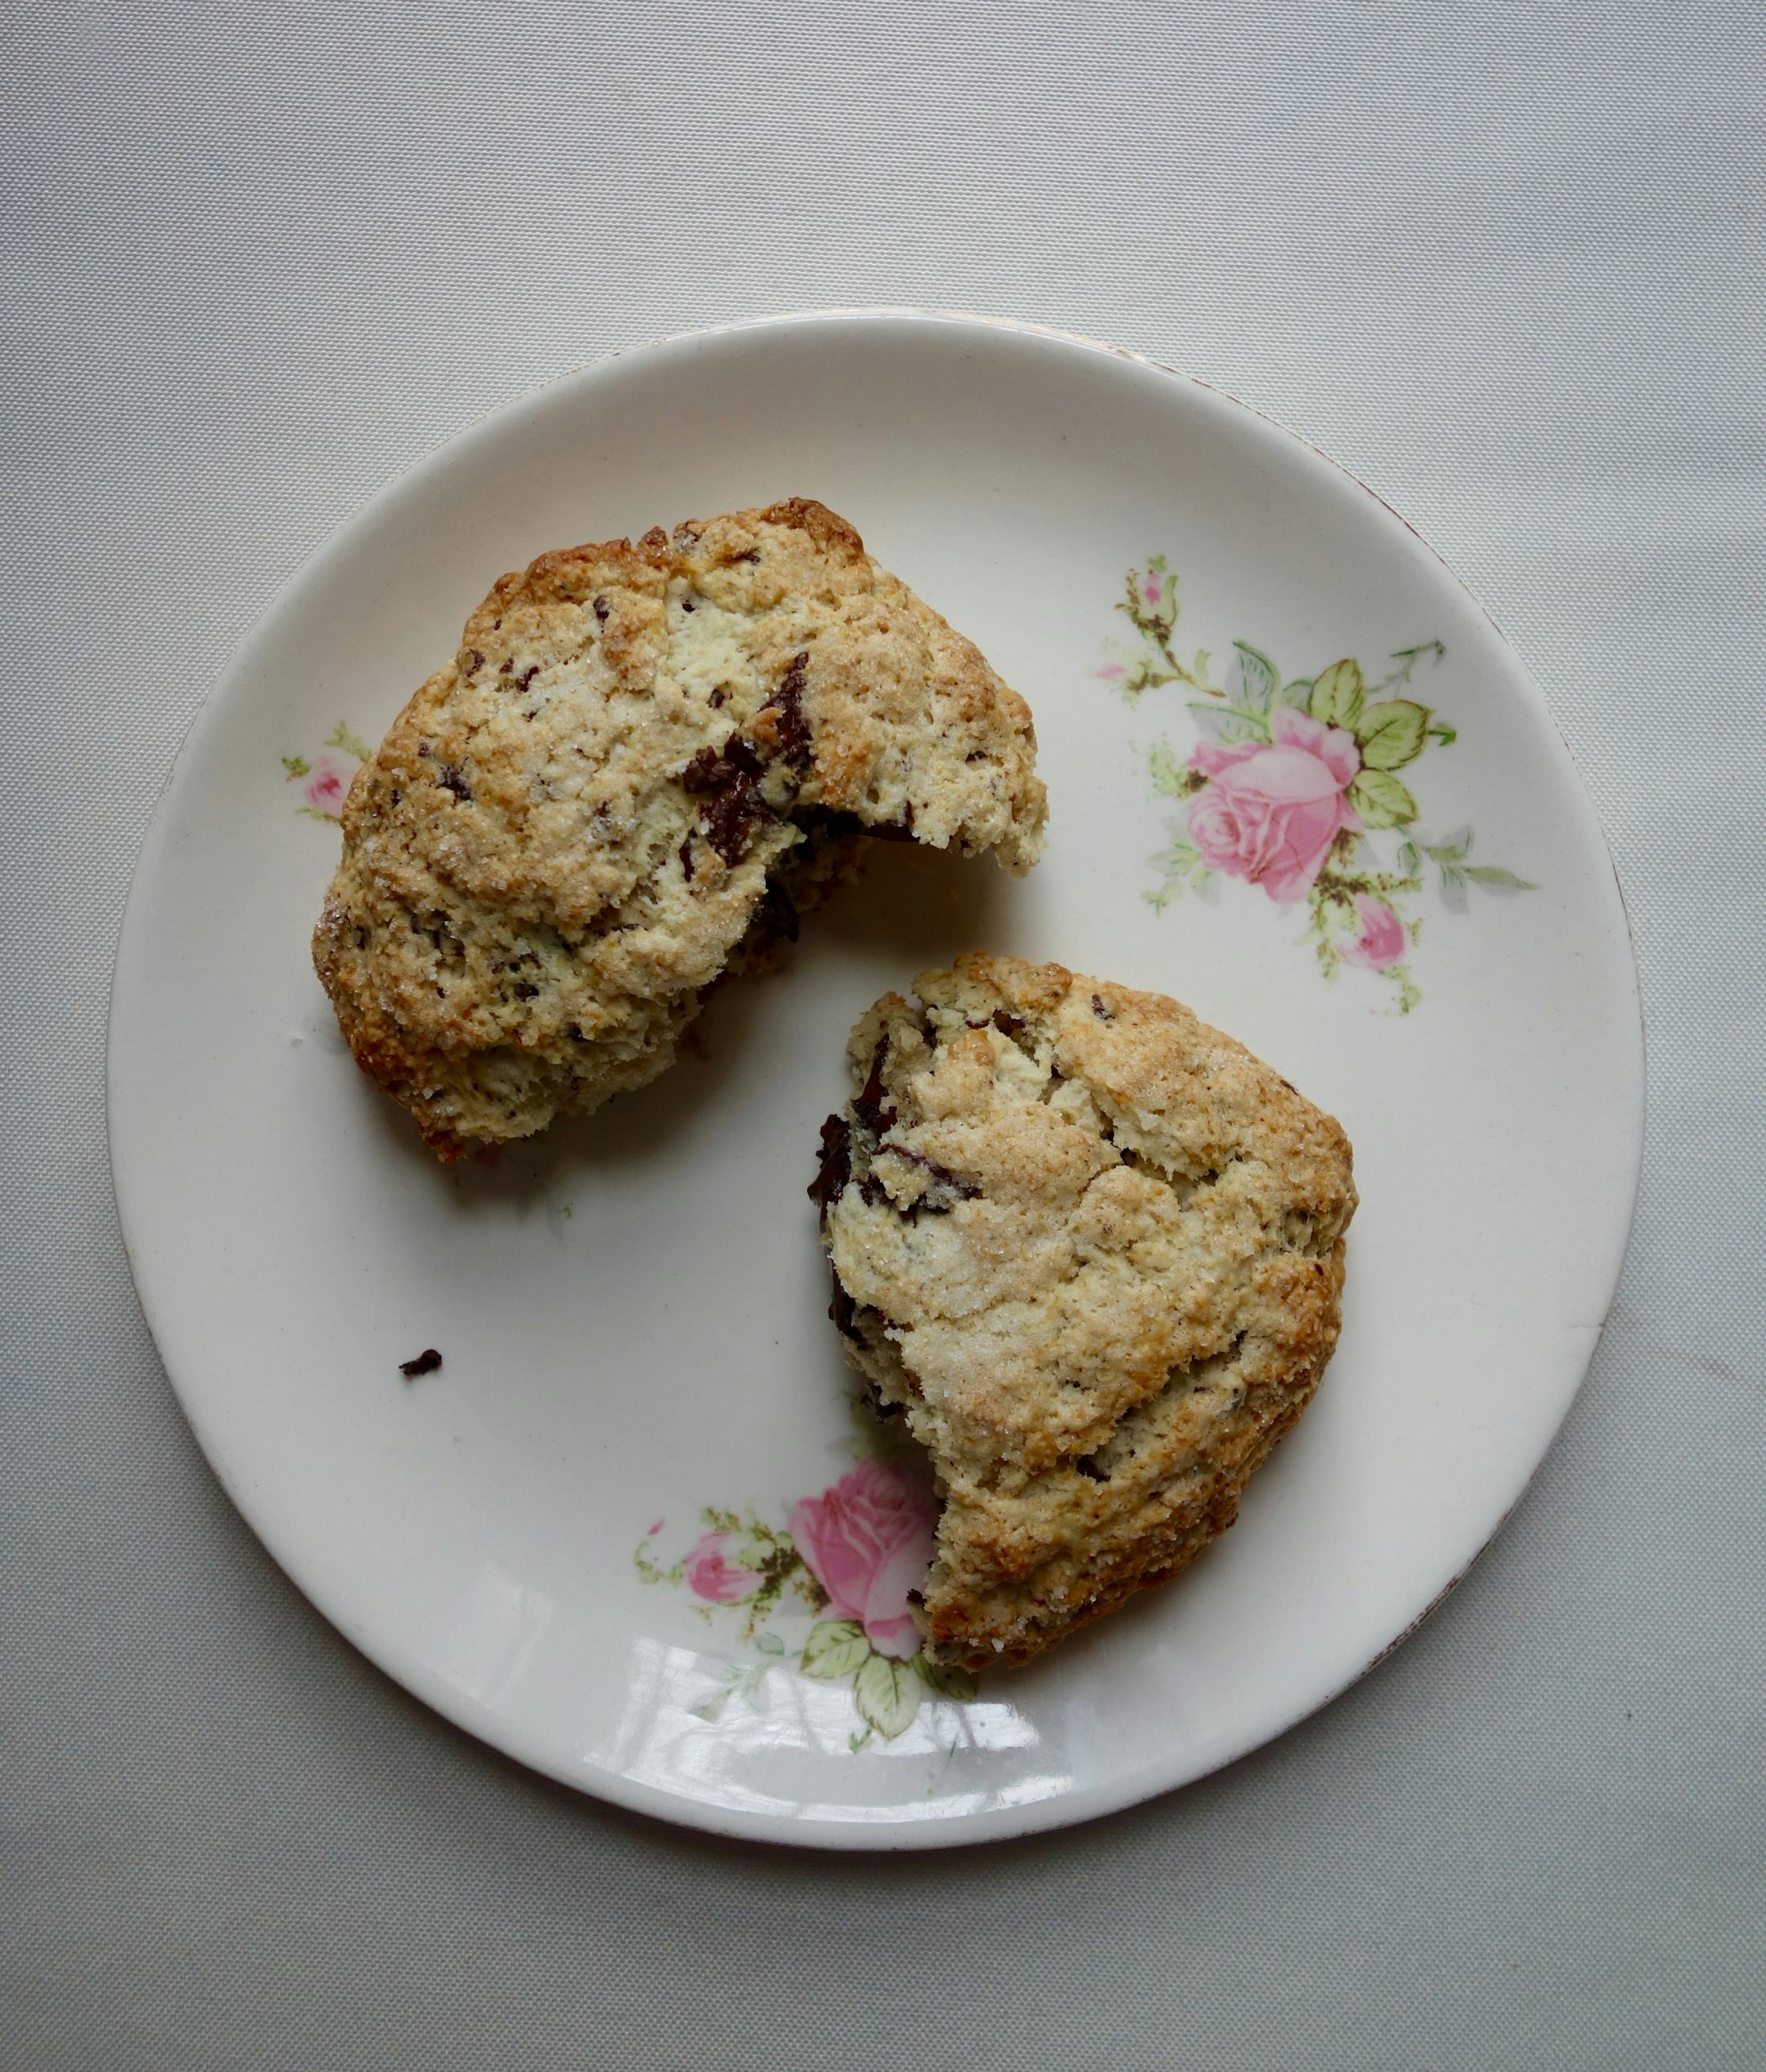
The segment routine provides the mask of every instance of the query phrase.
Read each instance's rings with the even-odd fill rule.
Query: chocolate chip
[[[439,1370],[443,1365],[442,1355],[433,1347],[426,1349],[414,1358],[400,1363],[400,1372],[408,1379],[419,1378]]]
[[[836,1113],[829,1116],[820,1128],[821,1161],[816,1177],[807,1190],[809,1198],[819,1206],[824,1224],[828,1210],[844,1190],[851,1178],[851,1132],[844,1116]]]
[[[683,599],[682,606],[683,611],[687,614],[693,614],[696,608],[695,599],[689,595]]]
[[[1114,1010],[1107,1005],[1100,996],[1095,993],[1091,997],[1090,1003],[1095,1016],[1100,1020],[1107,1022],[1112,1022],[1115,1018]]]
[[[720,685],[711,693],[708,701],[713,709],[719,709],[725,703],[728,693],[725,687]]]
[[[517,692],[525,693],[534,676],[539,672],[539,664],[532,664],[515,680],[514,687]]]
[[[856,1341],[857,1335],[854,1326],[857,1308],[836,1272],[832,1276],[832,1293],[828,1314],[843,1336]]]
[[[469,675],[475,672],[478,668],[482,666],[484,658],[481,652],[474,648],[470,651],[467,660],[467,672]]]
[[[737,561],[752,565],[758,563],[762,557],[758,549],[751,549],[734,557]]]
[[[450,766],[444,765],[439,769],[436,779],[437,783],[462,802],[471,802],[474,796],[471,788],[458,770]]]
[[[911,1604],[924,1605],[925,1596],[923,1592],[917,1589],[910,1588],[905,1594],[907,1601]]]
[[[608,598],[604,594],[596,596],[593,602],[593,609],[598,621],[605,623],[610,616],[610,608]]]

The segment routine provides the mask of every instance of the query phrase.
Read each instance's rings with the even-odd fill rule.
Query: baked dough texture
[[[825,1126],[817,1198],[836,1280],[833,1316],[878,1414],[900,1417],[930,1457],[943,1503],[935,1556],[916,1610],[931,1655],[969,1669],[1022,1663],[1182,1568],[1234,1519],[1244,1484],[1311,1398],[1338,1336],[1346,1229],[1357,1202],[1345,1133],[1264,1063],[1173,1001],[1042,966],[977,954],[918,980],[914,1000],[888,993],[859,1020],[848,1046],[855,1096]]]
[[[344,850],[314,938],[314,961],[358,1063],[413,1115],[425,1140],[441,1157],[539,1131],[559,1112],[588,1110],[663,1071],[708,989],[728,968],[761,962],[875,832],[979,854],[1021,873],[1039,853],[1045,806],[1029,712],[973,645],[868,556],[853,528],[818,503],[797,500],[622,541],[551,553],[501,580],[467,623],[455,657],[420,688],[354,781],[343,811]]]

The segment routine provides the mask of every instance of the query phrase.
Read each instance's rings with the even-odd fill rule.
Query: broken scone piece
[[[936,1552],[917,1612],[932,1657],[972,1669],[1025,1661],[1180,1569],[1234,1519],[1242,1486],[1311,1396],[1337,1338],[1346,1229],[1356,1205],[1349,1146],[1341,1128],[1241,1046],[1169,999],[1007,959],[974,955],[917,980],[917,999],[885,995],[857,1023],[848,1050],[856,1094],[825,1126],[817,1198],[836,1281],[832,1314],[879,1415],[900,1416],[930,1457],[943,1504]]]
[[[354,782],[343,811],[344,850],[314,939],[314,962],[358,1063],[414,1116],[425,1140],[441,1157],[540,1130],[557,1112],[585,1111],[661,1072],[709,988],[728,968],[762,959],[873,833],[996,857],[1019,873],[1038,854],[1045,808],[1029,711],[973,646],[867,554],[853,528],[819,503],[795,500],[623,541],[549,553],[499,582],[467,624],[458,652],[412,699]]]

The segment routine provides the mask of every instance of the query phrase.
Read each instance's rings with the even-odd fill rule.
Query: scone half
[[[500,581],[468,622],[454,656],[417,691],[354,781],[343,811],[343,852],[314,938],[314,960],[357,1063],[414,1116],[424,1139],[442,1157],[540,1130],[559,1112],[585,1112],[661,1072],[710,988],[727,969],[762,960],[873,834],[910,839],[1028,869],[1041,848],[1045,806],[1029,709],[973,646],[868,554],[853,528],[819,504],[801,500],[548,555]]]
[[[848,1046],[854,1096],[825,1125],[816,1198],[836,1281],[832,1314],[879,1416],[902,1418],[930,1458],[943,1503],[935,1556],[918,1609],[929,1654],[971,1669],[1021,1663],[1181,1569],[1234,1519],[1243,1486],[1311,1398],[1338,1337],[1346,1230],[1357,1202],[1344,1131],[1249,1052],[1173,1001],[1045,966],[975,954],[918,980],[914,999],[887,994],[859,1020]]]

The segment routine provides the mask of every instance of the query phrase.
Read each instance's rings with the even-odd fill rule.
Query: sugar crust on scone
[[[936,1555],[918,1610],[931,1655],[971,1669],[1021,1663],[1181,1568],[1234,1519],[1243,1486],[1310,1399],[1338,1337],[1346,1230],[1357,1202],[1344,1131],[1249,1052],[1173,1001],[1043,966],[979,955],[917,980],[914,1000],[889,993],[860,1018],[848,1048],[856,1095],[824,1128],[823,1170],[815,1188],[836,1282],[833,1316],[879,1414],[901,1416],[930,1458],[943,1502]]]
[[[997,858],[1022,872],[1040,850],[1045,808],[1029,711],[970,643],[868,555],[853,528],[819,504],[798,500],[626,540],[549,553],[499,582],[467,623],[455,657],[419,689],[356,776],[343,810],[344,850],[314,938],[314,962],[357,1062],[413,1114],[425,1141],[442,1156],[539,1130],[559,1111],[585,1111],[662,1071],[708,989],[728,968],[761,960],[874,832]]]

